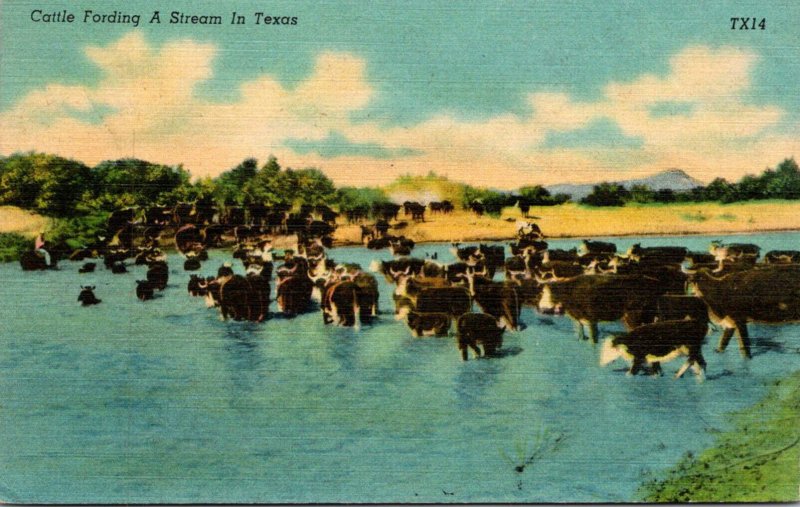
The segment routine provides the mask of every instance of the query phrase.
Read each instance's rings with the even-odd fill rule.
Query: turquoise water
[[[0,331],[0,498],[7,502],[68,503],[227,502],[609,502],[630,500],[641,480],[712,443],[715,431],[727,428],[729,412],[752,404],[765,393],[767,383],[800,368],[800,325],[751,326],[755,358],[746,364],[733,344],[725,354],[712,353],[718,334],[709,337],[705,350],[708,380],[698,385],[690,374],[675,382],[671,377],[683,361],[665,364],[665,377],[625,377],[623,363],[598,367],[598,348],[574,338],[572,324],[564,317],[546,317],[524,309],[525,331],[505,334],[505,357],[462,362],[452,338],[412,338],[404,324],[392,320],[391,288],[381,279],[380,321],[359,331],[323,326],[319,311],[290,320],[277,317],[263,324],[220,322],[217,312],[186,293],[187,274],[173,255],[169,285],[161,298],[146,302],[136,300],[134,280],[144,278],[145,267],[131,267],[131,273],[115,276],[101,268],[95,274],[78,275],[79,263],[62,262],[58,272],[22,272],[17,264],[0,264]],[[614,239],[622,250],[639,240],[643,246],[679,244],[704,251],[712,238],[754,242],[766,249],[800,248],[800,232],[729,237]],[[332,252],[333,259],[367,264],[374,258],[390,259],[389,253],[342,247]],[[100,306],[82,308],[76,301],[81,284],[95,284]],[[443,262],[453,259],[446,245],[426,245],[414,250],[415,257],[436,251]],[[215,251],[201,273],[213,274],[228,254]],[[559,445],[546,445],[538,458],[517,472],[541,440],[551,444],[560,436]],[[578,240],[550,241],[552,249],[577,246]],[[604,324],[602,335],[621,328],[616,324]]]

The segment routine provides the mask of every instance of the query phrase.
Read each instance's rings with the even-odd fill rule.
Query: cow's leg
[[[692,365],[692,369],[695,374],[695,377],[698,382],[702,382],[704,378],[704,361],[703,364],[702,364],[698,362],[693,362]]]
[[[637,356],[634,356],[631,366],[627,374],[628,376],[632,376],[636,375],[641,368],[643,364],[643,359]]]
[[[751,351],[749,335],[747,328],[746,322],[736,322],[736,329],[738,337],[740,353],[744,358],[749,359],[751,358]]]
[[[579,320],[575,320],[574,322],[575,330],[579,340],[584,340],[585,338],[584,330],[583,325]]]
[[[481,357],[482,354],[480,349],[477,345],[477,341],[471,341],[469,344],[470,348],[472,348],[476,356],[477,357]]]
[[[468,359],[468,354],[467,345],[465,344],[460,344],[459,347],[461,353],[462,361],[467,361]]]
[[[651,372],[653,376],[661,376],[663,372],[662,371],[661,367],[660,362],[656,361],[651,364],[652,371]]]
[[[726,347],[727,347],[734,332],[734,328],[724,328],[718,346],[715,351],[720,353],[725,351]]]
[[[597,344],[598,342],[598,323],[593,321],[589,323],[589,337],[593,344]]]
[[[694,366],[695,363],[690,359],[687,359],[686,364],[685,362],[675,375],[675,379],[681,378],[684,374],[689,368],[690,366]]]

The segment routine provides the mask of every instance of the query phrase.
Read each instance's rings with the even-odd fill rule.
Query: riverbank
[[[624,207],[595,208],[572,203],[556,206],[530,208],[529,218],[524,218],[517,207],[505,208],[499,217],[481,216],[467,210],[457,210],[447,215],[426,213],[425,222],[413,222],[400,215],[400,223],[395,223],[390,233],[408,237],[419,243],[440,242],[506,241],[515,238],[519,219],[536,222],[548,238],[569,238],[686,235],[709,234],[736,234],[764,232],[800,230],[800,201],[753,201],[733,204],[705,203],[653,204],[642,205],[630,204]],[[50,219],[10,206],[2,206],[0,210],[0,233],[14,232],[31,238],[51,224]],[[350,225],[341,220],[334,235],[336,245],[353,245],[362,243],[360,225]]]
[[[40,232],[44,231],[49,227],[51,220],[46,217],[30,212],[14,206],[0,206],[0,233],[16,233],[24,236],[33,238]]]
[[[458,242],[501,241],[515,239],[518,219],[536,222],[548,238],[578,238],[620,236],[651,236],[713,234],[727,234],[800,230],[800,201],[754,201],[734,204],[705,203],[655,204],[599,208],[570,203],[558,206],[531,207],[528,218],[523,217],[518,208],[505,208],[500,217],[480,216],[468,211],[458,210],[448,215],[426,215],[426,222],[408,222],[405,227],[392,229],[392,234],[408,236],[418,242]],[[356,244],[360,242],[360,228],[356,225],[340,225],[335,235],[338,244]]]
[[[710,502],[796,502],[800,500],[800,370],[792,375],[775,382],[766,397],[754,406],[733,415],[733,429],[720,434],[714,446],[704,451],[698,456],[688,456],[659,478],[640,487],[638,495],[642,501],[663,503]]]

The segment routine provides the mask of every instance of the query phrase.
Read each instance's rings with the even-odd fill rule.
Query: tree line
[[[800,170],[795,160],[792,158],[783,160],[775,169],[768,168],[759,175],[746,175],[734,184],[723,178],[717,178],[705,186],[700,186],[684,191],[676,191],[668,189],[655,190],[646,185],[633,185],[629,189],[618,183],[604,182],[593,187],[592,193],[580,201],[583,204],[594,206],[623,206],[628,203],[716,202],[729,203],[754,200],[775,199],[800,199]]]
[[[190,173],[181,166],[169,166],[131,158],[101,162],[92,168],[79,161],[45,153],[24,153],[0,158],[0,205],[12,205],[47,216],[62,219],[83,218],[128,207],[171,206],[181,202],[205,201],[220,206],[244,206],[256,203],[270,206],[280,204],[323,204],[337,207],[343,212],[353,209],[372,209],[377,204],[391,202],[390,198],[382,188],[345,186],[337,188],[323,172],[316,168],[291,169],[282,167],[273,155],[261,166],[255,158],[249,158],[214,178],[202,178],[192,182]],[[553,196],[542,186],[522,187],[518,193],[505,193],[449,181],[456,195],[446,196],[465,208],[475,201],[483,203],[489,213],[520,203],[530,206],[559,204],[570,200],[568,195]],[[432,181],[448,180],[431,172],[427,177],[402,176],[397,181],[407,184],[415,180],[423,187]]]
[[[101,162],[92,168],[79,161],[50,154],[24,153],[0,158],[0,205],[12,205],[47,216],[66,220],[105,215],[117,209],[133,206],[171,206],[179,202],[206,201],[222,207],[254,204],[323,204],[336,207],[343,212],[353,209],[372,209],[374,205],[391,201],[385,190],[380,188],[338,187],[318,168],[295,169],[282,167],[273,155],[261,166],[255,158],[249,158],[214,178],[203,178],[193,181],[188,171],[181,166],[169,166],[131,158]],[[726,203],[758,199],[800,199],[800,170],[794,159],[786,159],[774,169],[767,169],[760,175],[747,175],[734,184],[719,177],[706,186],[700,186],[687,191],[655,190],[643,185],[635,185],[628,189],[617,183],[600,183],[581,203],[592,206],[620,206],[629,203],[653,203],[716,201]],[[520,207],[557,205],[571,200],[567,194],[552,195],[542,185],[526,186],[515,192],[502,192],[449,181],[446,177],[431,173],[427,176],[403,176],[396,181],[408,189],[447,188],[447,195],[439,196],[467,209],[475,202],[480,202],[487,213],[499,214],[502,208],[515,205]]]

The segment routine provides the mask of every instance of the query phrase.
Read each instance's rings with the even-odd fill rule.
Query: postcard
[[[20,504],[582,503],[793,502],[800,500],[800,110],[797,2],[408,1],[13,0],[0,4],[0,501]]]

